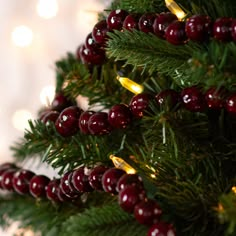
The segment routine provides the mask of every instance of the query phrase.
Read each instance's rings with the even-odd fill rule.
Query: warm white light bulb
[[[53,86],[46,86],[48,87],[44,87],[41,91],[40,96],[40,100],[42,104],[46,106],[50,106],[50,105],[52,102],[54,98],[55,94],[55,87]]]
[[[21,47],[25,47],[30,45],[32,42],[33,38],[33,34],[32,30],[28,27],[23,25],[19,26],[18,26],[13,30],[11,35],[13,43],[17,46]]]
[[[39,0],[37,6],[37,11],[39,16],[43,18],[48,19],[52,18],[56,16],[58,11],[58,4],[56,0]]]
[[[13,126],[18,130],[22,131],[26,128],[28,128],[28,120],[32,119],[33,116],[32,115],[28,110],[22,109],[21,110],[17,110],[13,115],[12,120]]]

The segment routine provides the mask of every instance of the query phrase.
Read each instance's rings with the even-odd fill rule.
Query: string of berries
[[[147,235],[165,236],[172,235],[172,236],[176,235],[173,226],[161,220],[162,211],[159,205],[155,200],[147,198],[142,179],[138,174],[128,174],[124,171],[115,167],[111,168],[101,165],[96,166],[92,169],[88,169],[84,166],[67,172],[60,178],[50,180],[49,178],[43,175],[37,175],[31,171],[20,168],[11,163],[5,163],[0,166],[0,189],[15,192],[21,195],[30,195],[36,198],[46,198],[54,203],[67,202],[72,202],[81,197],[82,194],[94,191],[104,191],[114,195],[118,195],[118,203],[123,210],[134,215],[134,217],[139,223],[150,227]]]

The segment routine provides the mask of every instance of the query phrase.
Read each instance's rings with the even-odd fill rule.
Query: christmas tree
[[[167,0],[115,0],[108,9],[98,14],[98,21],[84,41],[74,52],[69,52],[55,63],[55,73],[56,95],[49,109],[39,108],[38,119],[29,121],[30,128],[26,130],[23,138],[11,146],[16,163],[5,163],[0,166],[0,187],[3,191],[0,202],[1,225],[6,228],[12,221],[20,221],[21,228],[29,228],[43,236],[56,235],[133,236],[137,235],[160,236],[199,236],[236,235],[236,134],[236,91],[235,87],[236,71],[236,3],[232,0],[208,0],[179,1]],[[23,167],[26,160],[37,160],[54,168],[58,175],[52,180],[45,175],[40,175]],[[87,109],[82,108],[78,102],[81,97],[87,97],[89,102]]]

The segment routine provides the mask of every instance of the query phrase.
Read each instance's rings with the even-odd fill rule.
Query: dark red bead
[[[170,43],[176,45],[178,45],[186,43],[187,39],[187,37],[185,31],[185,23],[177,20],[178,21],[174,21],[171,23],[169,25],[166,29],[165,36],[166,40]]]
[[[75,106],[71,106],[69,107],[64,109],[60,114],[56,122],[55,121],[55,126],[58,133],[64,137],[66,137],[74,135],[78,130],[78,120],[82,111],[81,109]]]
[[[128,186],[136,186],[137,188],[144,189],[142,178],[139,175],[135,174],[124,174],[119,180],[117,184],[116,190],[118,191],[116,192],[119,192]]]
[[[103,190],[102,181],[102,177],[104,173],[108,170],[108,167],[104,166],[96,166],[90,173],[88,177],[89,182],[92,188],[99,191]]]
[[[1,189],[5,188],[3,186],[3,177],[5,173],[6,172],[10,170],[15,170],[13,169],[17,170],[16,166],[14,164],[8,163],[3,163],[5,164],[1,165],[0,172],[0,189]]]
[[[107,134],[111,132],[111,127],[108,121],[108,114],[105,112],[97,112],[94,114],[89,118],[88,125],[89,132],[94,135],[103,135]]]
[[[191,86],[193,87],[190,87],[183,89],[181,93],[182,103],[185,108],[190,111],[195,112],[203,112],[206,107],[204,96],[200,90],[195,86]]]
[[[157,104],[161,106],[167,106],[169,108],[173,108],[177,106],[177,105],[180,101],[180,97],[179,93],[172,89],[166,89],[157,94],[155,97]]]
[[[75,189],[80,192],[82,193],[86,192],[90,192],[93,191],[93,190],[89,183],[88,175],[85,174],[85,170],[84,167],[81,167],[73,171],[72,178],[72,183]]]
[[[47,185],[49,184],[50,180],[49,178],[43,175],[35,175],[30,181],[30,188],[29,188],[31,195],[35,197],[35,198],[39,198],[46,197],[46,193]]]
[[[236,20],[235,17],[232,21],[231,28],[231,35],[234,42],[236,42]]]
[[[159,222],[151,226],[149,230],[148,231],[147,236],[176,236],[176,234],[175,230],[171,224],[168,224],[164,222]]]
[[[54,179],[50,181],[47,186],[46,190],[46,194],[47,198],[53,202],[60,202],[60,200],[58,196],[59,187],[60,183],[60,180],[58,179]]]
[[[148,225],[152,225],[160,220],[160,217],[162,213],[162,211],[160,207],[157,203],[156,201],[150,199],[146,199],[142,201],[135,205],[134,212],[135,219],[141,224]]]
[[[207,105],[209,109],[219,110],[223,108],[224,106],[225,99],[226,97],[227,91],[226,89],[222,87],[218,88],[214,87],[212,87],[208,89],[205,94],[205,100]]]
[[[63,193],[60,187],[58,187],[57,192],[57,196],[59,200],[59,201],[64,202],[72,202],[74,199],[70,197],[69,197]]]
[[[60,92],[56,94],[52,102],[51,107],[52,110],[56,110],[56,111],[60,112],[67,107],[71,106],[72,104],[72,102],[61,92]]]
[[[14,174],[12,181],[14,190],[18,193],[21,194],[25,194],[29,193],[30,183],[30,181],[35,174],[31,171],[23,169],[19,170]]]
[[[129,16],[128,14],[124,20],[123,25],[124,30],[125,29],[131,31],[134,29],[138,29],[138,24],[139,18],[137,17],[140,17],[136,14],[129,14]]]
[[[108,120],[112,127],[117,128],[126,128],[130,123],[132,119],[132,114],[128,106],[124,104],[118,104],[116,105],[115,105],[109,110],[108,115]]]
[[[143,14],[140,18],[138,24],[140,32],[141,31],[147,33],[153,33],[153,24],[156,17],[156,14],[154,13],[147,13]]]
[[[151,98],[149,94],[142,93],[142,94],[135,95],[131,100],[129,106],[132,113],[135,117],[139,117],[140,118],[144,116],[145,110],[147,110],[149,106],[150,98]]]
[[[207,40],[210,37],[211,33],[211,21],[209,16],[203,15],[195,15],[187,19],[185,27],[186,34],[188,38],[194,41],[203,42]]]
[[[92,50],[94,49],[98,49],[100,47],[99,44],[97,44],[92,36],[92,33],[89,33],[86,38],[85,41],[85,47]]]
[[[1,184],[3,189],[6,190],[10,191],[14,190],[13,183],[13,177],[17,170],[18,169],[9,169],[5,171],[4,172],[2,175],[2,179]]]
[[[123,22],[126,17],[128,14],[128,12],[124,10],[120,9],[116,9],[118,10],[112,10],[109,14],[106,20],[107,24],[109,30],[121,30],[123,25]]]
[[[86,112],[82,112],[82,114],[80,116],[78,123],[80,131],[85,134],[89,134],[90,133],[88,128],[88,124],[89,118],[96,112],[92,111],[84,111]]]
[[[62,177],[60,181],[60,188],[65,195],[69,198],[74,199],[78,197],[78,193],[72,183],[72,178],[73,172],[69,171],[70,172],[66,172]]]
[[[155,34],[156,35],[161,38],[165,38],[165,33],[166,29],[169,25],[169,24],[178,19],[175,15],[170,12],[163,12],[156,16],[153,25],[153,30]]]
[[[214,22],[213,29],[213,34],[214,38],[220,41],[226,42],[231,40],[232,39],[231,34],[231,30],[232,18],[228,17],[221,17],[223,18],[219,18]]]
[[[103,174],[102,179],[102,185],[105,192],[114,193],[112,194],[117,194],[116,187],[119,180],[126,172],[120,169],[116,168],[110,168]]]
[[[232,93],[229,97],[228,96],[225,102],[225,107],[228,113],[234,116],[236,116],[236,93]]]
[[[128,186],[119,192],[119,196],[118,199],[120,207],[125,211],[131,213],[133,213],[135,205],[139,203],[140,201],[144,200],[146,196],[144,190],[131,185],[132,186]]]
[[[49,125],[49,122],[51,122],[55,123],[60,114],[58,111],[49,111],[47,114],[46,113],[42,119],[42,122],[46,124],[47,125]]]
[[[96,43],[102,45],[100,46],[105,46],[105,44],[108,38],[107,33],[108,31],[109,33],[109,30],[107,26],[106,20],[102,20],[95,24],[95,25],[92,31],[92,36]]]

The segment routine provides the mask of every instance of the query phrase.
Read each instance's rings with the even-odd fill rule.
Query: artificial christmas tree
[[[0,200],[1,224],[6,227],[13,220],[19,220],[22,227],[28,227],[44,235],[99,235],[103,236],[110,235],[191,236],[236,235],[236,176],[235,172],[236,162],[236,115],[235,69],[236,47],[235,41],[236,29],[235,25],[236,5],[232,0],[221,2],[217,0],[203,1],[171,1],[149,0],[144,1],[120,0],[112,3],[110,8],[99,14],[97,23],[85,40],[84,44],[78,46],[74,53],[68,53],[63,59],[56,62],[56,95],[50,109],[42,109],[37,120],[29,121],[30,129],[25,131],[24,138],[12,147],[17,165],[7,163],[0,166],[0,188],[5,191]],[[37,158],[56,169],[60,177],[52,179],[24,169],[23,162],[31,158]],[[79,95],[89,98],[89,107],[84,111],[75,103]]]

